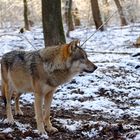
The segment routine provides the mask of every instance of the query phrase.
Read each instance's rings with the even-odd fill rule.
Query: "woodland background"
[[[13,27],[17,26],[21,27],[24,26],[24,21],[23,12],[24,10],[23,5],[23,1],[21,0],[0,0],[0,27]],[[81,22],[81,25],[85,26],[89,26],[94,25],[92,14],[91,5],[91,1],[89,0],[73,0],[72,3],[72,12],[74,13],[76,7],[78,10],[78,16]],[[140,10],[139,12],[140,5],[140,1],[138,0],[119,0],[123,9],[124,15],[128,23],[139,22],[140,20]],[[29,0],[28,2],[27,0],[28,6],[28,16],[31,21],[33,21],[34,25],[40,25],[41,23],[42,14],[41,13],[41,1],[39,0]],[[106,20],[117,8],[114,0],[98,0],[100,11],[103,22],[106,21]],[[119,14],[117,14],[106,24],[109,25],[120,25],[120,21],[118,20],[119,16]],[[62,13],[63,19],[64,21],[64,15],[66,7],[66,1],[70,1],[68,0],[62,0],[62,5],[61,3],[62,9]]]
[[[51,111],[52,121],[53,125],[58,128],[59,132],[54,134],[48,133],[48,136],[41,136],[36,131],[36,125],[34,117],[34,109],[33,105],[34,101],[34,97],[32,93],[23,94],[20,99],[21,107],[25,115],[21,116],[14,116],[15,120],[15,125],[5,124],[4,122],[6,115],[5,107],[0,95],[0,140],[42,140],[46,139],[53,140],[140,140],[140,77],[140,25],[140,0],[57,0],[0,0],[0,59],[3,54],[12,50],[34,50],[51,45],[67,42],[78,38],[82,43],[92,35],[93,35],[82,47],[87,52],[89,59],[97,65],[98,69],[93,74],[85,74],[85,73],[75,76],[70,82],[60,86],[54,95]],[[48,14],[52,15],[49,17],[53,18],[52,23],[49,22]],[[12,100],[12,107],[14,107],[14,103]],[[45,10],[50,9],[48,12]],[[56,30],[58,34],[56,36]],[[52,35],[52,37],[46,35]]]

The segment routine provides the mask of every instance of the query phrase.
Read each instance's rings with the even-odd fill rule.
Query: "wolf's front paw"
[[[12,118],[8,118],[4,120],[4,123],[10,124],[14,124],[14,119]]]
[[[58,132],[58,129],[52,126],[51,127],[47,127],[47,131],[50,132],[54,132],[52,133]]]
[[[23,113],[21,110],[20,110],[15,110],[15,115],[21,115],[22,117]]]
[[[42,123],[36,128],[38,129],[38,133],[41,134],[47,134],[43,125],[43,123]]]
[[[47,131],[46,133],[45,129],[41,129],[43,130],[38,130],[38,133],[41,135],[47,135]]]

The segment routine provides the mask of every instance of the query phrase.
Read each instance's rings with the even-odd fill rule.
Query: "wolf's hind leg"
[[[9,123],[13,124],[14,123],[14,119],[12,114],[11,103],[11,93],[9,91],[9,86],[8,82],[4,82],[3,84],[4,88],[3,86],[4,90],[6,99],[6,106],[7,118],[6,122]]]
[[[22,93],[16,93],[14,94],[15,96],[15,115],[23,115],[23,113],[21,109],[20,108],[19,99]]]

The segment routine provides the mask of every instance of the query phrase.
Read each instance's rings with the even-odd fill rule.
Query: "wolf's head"
[[[89,60],[85,51],[80,47],[80,43],[79,40],[75,40],[69,43],[70,44],[65,44],[57,46],[51,47],[47,47],[43,49],[39,50],[41,51],[39,52],[42,59],[43,60],[44,68],[47,72],[53,72],[57,70],[57,71],[62,70],[66,70],[71,71],[71,74],[75,74],[81,72],[86,72],[90,73],[94,72],[97,68],[97,66]]]
[[[85,51],[80,47],[80,43],[79,40],[75,40],[75,41],[70,42],[67,47],[68,47],[69,56],[70,60],[69,62],[71,63],[71,67],[70,68],[72,72],[85,72],[90,73],[94,72],[97,68],[97,66],[89,60]]]

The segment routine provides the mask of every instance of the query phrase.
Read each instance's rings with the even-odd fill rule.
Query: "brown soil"
[[[56,110],[56,108],[52,108],[51,112],[52,120],[53,125],[58,128],[59,132],[55,133],[48,133],[49,139],[50,140],[102,140],[125,140],[127,136],[127,138],[131,138],[135,137],[137,133],[136,132],[135,130],[140,130],[139,127],[132,128],[132,127],[126,129],[124,126],[125,125],[133,124],[135,126],[140,123],[140,118],[132,118],[129,115],[125,114],[121,120],[119,120],[115,119],[107,114],[101,112],[103,111],[101,111],[95,110],[97,111],[85,110],[84,109],[83,114],[75,114],[74,111],[76,110],[63,110],[65,109]],[[22,111],[24,112],[24,116],[14,116],[15,120],[23,124],[30,124],[29,128],[27,127],[25,132],[21,131],[16,124],[11,125],[9,124],[4,124],[2,120],[0,123],[0,130],[3,130],[9,127],[13,129],[15,131],[11,132],[7,133],[9,134],[0,133],[0,140],[20,140],[29,137],[36,140],[43,140],[46,138],[41,138],[38,134],[32,131],[36,129],[36,123],[34,117],[34,112],[33,105],[27,105],[29,104],[25,105],[24,104],[24,109],[22,106]],[[61,123],[54,119],[69,119],[79,121],[77,120],[82,120],[83,124],[82,122],[81,128],[80,128],[75,131],[70,131],[65,128]],[[3,102],[0,108],[0,119],[3,120],[6,118],[5,108]],[[90,129],[95,129],[96,133],[96,135],[90,138],[82,133],[85,132],[89,132],[92,130]],[[93,125],[90,124],[89,121],[98,122]],[[103,89],[99,92],[102,92],[103,95]],[[106,121],[106,124],[101,123]]]

